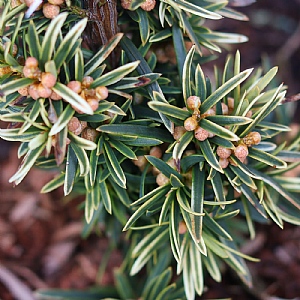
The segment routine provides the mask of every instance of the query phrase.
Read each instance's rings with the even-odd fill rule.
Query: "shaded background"
[[[17,146],[0,140],[0,299],[5,300],[19,299],[26,300],[27,288],[32,290],[48,287],[84,289],[94,284],[112,284],[112,268],[121,263],[121,256],[114,251],[105,269],[98,269],[109,248],[109,244],[104,234],[92,235],[86,240],[80,239],[82,212],[77,209],[83,199],[74,199],[62,198],[61,190],[45,195],[40,194],[41,187],[52,178],[54,174],[44,172],[37,169],[32,170],[20,186],[13,188],[7,181],[17,169],[19,163],[16,151]],[[236,8],[249,16],[250,22],[243,22],[226,19],[210,23],[210,27],[215,30],[240,33],[249,37],[249,42],[238,46],[242,59],[242,69],[259,66],[263,54],[268,56],[272,65],[279,65],[278,79],[289,86],[288,96],[300,93],[300,0],[259,0],[248,7]],[[259,263],[249,264],[254,278],[254,288],[250,290],[243,286],[230,270],[224,270],[222,283],[216,283],[210,279],[206,279],[207,291],[201,299],[223,298],[272,300],[278,297],[289,299],[300,299],[300,229],[286,223],[283,231],[275,225],[257,226],[258,237],[244,245],[243,249],[246,253],[262,259]],[[298,105],[294,118],[293,128],[297,131],[300,117]],[[223,66],[226,53],[222,54],[217,63]],[[12,295],[12,290],[22,292],[21,298]],[[232,47],[229,51],[235,52],[236,47]]]

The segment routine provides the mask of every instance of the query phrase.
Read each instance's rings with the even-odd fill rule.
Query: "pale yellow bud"
[[[39,97],[43,98],[47,98],[51,96],[52,92],[52,90],[50,88],[46,87],[41,83],[37,85],[39,86],[37,88],[39,96]]]
[[[38,68],[38,60],[34,57],[27,57],[27,59],[25,61],[25,66],[29,68]]]
[[[140,7],[144,10],[147,11],[151,11],[153,8],[154,10],[154,8],[156,4],[156,0],[146,0],[146,1],[142,3]]]
[[[25,87],[20,89],[19,88],[18,93],[23,96],[28,96],[28,87]]]
[[[88,127],[84,129],[81,134],[81,137],[88,140],[92,141],[96,141],[96,139],[99,134],[99,133],[96,129]]]
[[[63,98],[55,92],[53,90],[50,97],[50,99],[51,99],[55,101],[60,100]]]
[[[207,139],[209,135],[209,132],[208,131],[204,129],[199,126],[195,131],[195,138],[199,140],[199,141],[203,141]]]
[[[129,9],[130,5],[132,2],[132,0],[121,0],[121,6],[125,9]]]
[[[249,153],[248,151],[248,147],[245,145],[243,144],[241,144],[237,146],[234,150],[234,155],[242,162],[244,162]]]
[[[108,94],[108,90],[107,87],[103,86],[100,86],[95,89],[96,95],[98,99],[99,100],[103,100],[107,99],[109,92]]]
[[[208,109],[204,114],[201,114],[201,118],[204,118],[208,116],[212,116],[216,115],[216,113],[214,109],[212,108]]]
[[[54,5],[49,3],[45,3],[43,6],[43,13],[45,17],[49,19],[53,19],[57,16],[59,15],[60,11],[60,7],[58,5]]]
[[[89,88],[92,83],[93,83],[94,79],[90,76],[85,76],[82,81],[82,86],[85,88]]]
[[[226,158],[230,157],[231,153],[232,153],[231,149],[226,148],[221,146],[218,146],[217,149],[217,155],[221,158]]]
[[[169,182],[169,178],[164,175],[163,173],[159,173],[156,178],[156,182],[158,186],[162,186],[168,183]]]
[[[187,118],[184,122],[184,126],[185,130],[190,131],[192,131],[196,129],[198,125],[198,124],[197,120],[193,117],[191,117]]]
[[[257,145],[261,142],[261,136],[259,132],[250,132],[247,136],[243,138],[243,142],[248,146]]]
[[[220,158],[219,161],[219,163],[222,169],[228,168],[227,167],[229,163],[229,162],[227,158]]]
[[[157,158],[161,158],[162,156],[162,151],[160,147],[156,146],[154,148],[153,146],[150,150],[150,154],[149,152],[150,155],[155,157]]]
[[[56,83],[57,79],[56,78],[52,73],[48,72],[42,72],[41,77],[41,82],[43,85],[44,86],[48,88],[52,88]]]
[[[144,169],[148,162],[146,158],[144,157],[146,156],[137,156],[137,159],[132,161],[135,165],[139,167],[140,170],[144,170]]]
[[[35,100],[36,100],[40,97],[38,92],[38,88],[39,84],[37,83],[33,83],[35,84],[31,84],[28,89],[28,92],[31,97]]]
[[[87,98],[87,100],[86,100],[88,104],[89,104],[93,111],[96,111],[98,109],[99,105],[98,99],[96,98]]]
[[[174,131],[173,136],[175,140],[179,140],[186,131],[186,129],[182,126],[176,126],[174,129]]]
[[[79,81],[70,81],[67,85],[71,90],[78,94],[80,94],[82,90],[81,82]]]
[[[201,105],[201,101],[199,97],[197,96],[192,96],[188,97],[188,98],[186,102],[187,102],[187,108],[189,108],[191,110],[199,109],[200,105]]]
[[[80,122],[77,117],[72,117],[70,121],[68,123],[68,130],[75,134],[75,135],[79,135],[82,131],[82,127]]]

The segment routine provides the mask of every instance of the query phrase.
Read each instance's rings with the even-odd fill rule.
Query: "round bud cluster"
[[[202,141],[206,140],[209,136],[209,132],[201,127],[199,126],[195,129],[194,134],[196,139],[200,141]]]
[[[20,89],[19,92],[22,96],[27,96],[27,95],[31,96],[35,100],[42,98],[50,98],[53,100],[58,100],[62,99],[61,97],[52,91],[52,87],[53,88],[57,81],[56,76],[49,72],[41,72],[38,66],[38,60],[34,57],[28,57],[25,62],[25,66],[23,68],[23,73],[24,77],[37,80],[27,88],[27,94],[24,89]]]
[[[50,97],[50,99],[55,101],[60,100],[63,98],[55,92],[53,90]]]
[[[160,159],[162,156],[162,151],[160,147],[156,146],[155,146],[151,148],[150,151],[150,156],[153,156]]]
[[[156,178],[156,182],[158,186],[162,186],[168,183],[169,183],[169,178],[164,175],[163,173],[159,173]]]
[[[144,10],[147,11],[149,11],[153,10],[156,4],[156,0],[147,0],[143,2],[140,7]]]
[[[87,121],[81,121],[80,119],[80,125],[81,123],[82,132],[86,127],[87,129],[88,125]]]
[[[47,72],[42,72],[41,77],[41,84],[45,87],[49,88],[49,89],[53,88],[56,83],[57,79],[55,78],[57,77],[52,74],[53,73]]]
[[[131,2],[132,4],[132,0],[121,0],[121,6],[125,9],[129,9],[130,7]]]
[[[156,182],[158,186],[161,186],[166,184],[170,182],[169,178],[164,175],[161,171],[154,167],[152,171],[153,174],[156,175]],[[176,169],[175,159],[174,161],[173,157],[166,162],[171,168]]]
[[[179,234],[185,234],[187,231],[187,227],[185,222],[184,221],[180,221],[178,226],[178,230]]]
[[[179,140],[186,131],[186,129],[182,126],[176,126],[174,129],[173,136],[175,140]]]
[[[199,109],[201,105],[201,102],[200,97],[196,96],[190,96],[186,101],[186,105],[185,109],[188,110],[188,109],[193,111],[192,117],[187,119],[187,123],[187,127],[192,121],[194,122],[196,127],[191,130],[189,130],[186,128],[187,131],[192,131],[196,129],[198,125],[198,121],[200,117],[200,111]],[[194,121],[192,120],[193,118],[194,120]],[[197,126],[196,124],[197,122]]]
[[[88,127],[88,125],[86,121],[82,121],[80,120],[76,117],[72,117],[70,121],[68,123],[67,127],[69,131],[76,135],[81,135],[81,137],[91,141],[96,141],[96,139],[99,134],[95,129]]]
[[[70,81],[67,85],[71,90],[78,94],[80,94],[82,90],[82,86],[80,81]]]
[[[215,134],[211,132],[208,132],[208,138],[211,138],[215,136]]]
[[[99,134],[99,133],[96,129],[89,127],[85,127],[82,131],[81,133],[81,137],[87,140],[95,142]]]
[[[229,164],[229,160],[226,158],[220,158],[219,161],[219,163],[222,169],[223,169],[227,168]]]
[[[207,139],[207,138],[211,138],[215,136],[215,134],[206,130],[202,128],[198,125],[199,120],[207,117],[216,115],[216,105],[208,109],[208,110],[201,114],[201,99],[197,96],[189,96],[186,102],[186,109],[192,110],[193,112],[192,116],[188,118],[184,121],[184,129],[187,131],[194,131],[195,138],[199,140],[199,141],[203,141]],[[222,102],[221,103],[222,115],[228,115],[230,111],[230,107],[234,105],[234,98],[228,98],[228,105]],[[173,135],[175,139],[177,139],[175,136],[175,129]]]
[[[261,141],[261,136],[259,132],[250,132],[247,136],[243,138],[243,143],[249,147],[251,147],[253,145],[258,145]]]
[[[186,131],[193,131],[197,128],[198,124],[197,118],[194,115],[188,118],[184,121],[184,127]]]
[[[243,163],[248,155],[249,153],[247,145],[243,144],[239,144],[234,150],[234,155]]]
[[[82,124],[77,117],[72,117],[70,121],[69,121],[67,126],[69,131],[75,134],[76,135],[82,134],[80,133],[82,132],[84,128],[83,128]]]
[[[219,163],[222,168],[227,168],[228,164],[229,164],[229,160],[228,160],[231,154],[232,154],[232,150],[231,149],[220,146],[218,146],[217,149],[217,154],[219,157]]]
[[[34,4],[39,0],[20,0],[25,3],[29,9],[30,10],[38,11],[38,10],[42,9],[43,13],[46,18],[52,19],[56,17],[60,12],[60,5],[63,5],[65,2],[65,0],[48,0],[48,2],[46,3],[41,2],[41,3],[36,9],[32,8],[34,7],[38,4]],[[15,0],[13,1],[17,1],[19,0]]]
[[[156,4],[156,0],[145,0],[141,5],[140,7],[144,10],[146,11],[150,11],[154,8]],[[129,9],[132,2],[132,0],[121,0],[121,6],[125,9]]]
[[[218,146],[217,149],[217,155],[221,158],[226,158],[230,157],[231,153],[232,153],[231,149],[220,146]]]
[[[45,86],[41,83],[39,83],[37,87],[37,90],[39,97],[43,98],[47,98],[51,96],[52,91],[51,88],[49,88]]]
[[[91,76],[87,76],[83,78],[82,82],[78,81],[70,81],[67,85],[71,90],[79,95],[89,104],[93,111],[97,110],[99,106],[99,101],[104,100],[108,97],[108,89],[104,86],[100,86],[94,89],[91,89],[90,87],[94,80]],[[75,108],[74,108],[78,113],[82,113],[82,112]]]
[[[66,1],[64,0],[48,0],[48,3],[55,5],[61,5]]]
[[[43,6],[43,13],[45,17],[49,19],[53,19],[57,16],[58,16],[60,12],[60,8],[59,5],[55,5],[50,3],[45,3]]]
[[[38,91],[38,85],[40,84],[36,83],[31,84],[28,88],[28,93],[31,98],[35,100],[36,100],[40,97]]]
[[[38,68],[38,60],[34,57],[27,57],[26,61],[25,62],[25,67],[30,68]]]
[[[87,102],[94,112],[95,111],[97,110],[99,106],[99,102],[97,98],[91,97],[90,97],[86,99]]]
[[[25,87],[18,89],[18,93],[23,96],[26,96],[27,98],[28,94],[28,87]]]
[[[189,109],[193,111],[198,110],[199,110],[201,103],[200,97],[196,96],[192,96],[188,97],[188,98],[186,102],[188,110]]]
[[[137,156],[137,159],[132,161],[134,162],[133,163],[142,171],[143,171],[146,166],[148,162],[146,158],[144,157],[146,156],[140,155],[142,156]]]
[[[25,66],[23,68],[23,73],[26,78],[35,79],[39,79],[41,75],[41,72],[39,68],[38,67],[38,60],[34,57],[28,57],[25,62]]]
[[[184,129],[187,131],[194,131],[194,137],[200,141],[203,141],[210,137],[212,137],[215,135],[200,127],[198,124],[198,114],[193,114],[191,117],[187,118],[184,122]],[[194,111],[195,112],[196,111],[200,112],[199,111],[196,105]],[[193,105],[192,103],[190,107],[194,106]]]
[[[104,86],[98,86],[95,90],[97,98],[99,99],[97,100],[103,100],[107,99],[108,95],[108,89]]]
[[[82,87],[87,89],[90,88],[90,87],[94,80],[91,76],[85,76],[82,80],[81,85],[82,83]]]
[[[209,109],[205,112],[205,113],[201,115],[201,118],[204,118],[208,116],[212,116],[216,115],[216,113],[215,109],[211,108]]]

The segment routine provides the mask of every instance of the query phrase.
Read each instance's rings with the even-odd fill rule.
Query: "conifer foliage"
[[[122,252],[124,258],[122,266],[115,270],[115,287],[110,289],[99,287],[94,292],[62,291],[36,291],[37,299],[74,299],[79,296],[83,299],[193,299],[204,292],[205,275],[221,282],[224,263],[231,267],[246,285],[251,286],[251,276],[245,260],[257,260],[240,252],[237,237],[240,223],[246,224],[250,238],[255,238],[255,222],[273,221],[282,228],[284,222],[300,225],[299,179],[285,177],[285,172],[300,164],[299,136],[289,143],[278,141],[290,129],[276,120],[273,111],[285,101],[286,85],[275,86],[276,67],[269,70],[257,69],[241,70],[241,54],[229,55],[222,69],[215,69],[215,78],[208,78],[203,69],[204,63],[215,58],[225,44],[247,42],[244,35],[214,31],[206,27],[206,19],[215,22],[224,17],[244,21],[248,18],[228,5],[228,1],[210,0],[105,0],[101,1],[89,0],[20,0],[2,1],[0,23],[0,119],[8,124],[6,129],[0,129],[0,137],[5,140],[19,142],[18,157],[23,160],[9,182],[19,185],[33,166],[57,171],[57,175],[42,188],[44,194],[62,186],[65,196],[73,193],[85,195],[83,236],[87,237],[100,223],[105,225],[105,232]]]

